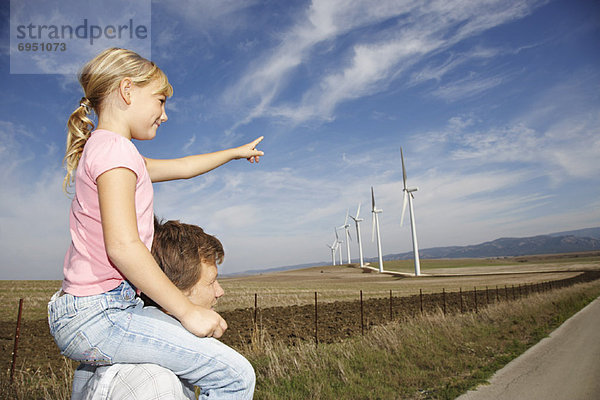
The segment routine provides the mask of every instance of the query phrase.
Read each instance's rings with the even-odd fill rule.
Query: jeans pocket
[[[78,331],[72,340],[62,352],[63,355],[74,360],[93,365],[104,365],[112,363],[112,358],[100,350],[97,346],[93,346],[84,332]]]
[[[76,316],[77,312],[73,296],[68,294],[61,295],[60,297],[58,291],[49,302],[47,307],[48,315],[48,322],[51,335],[55,338],[56,333],[66,325]]]

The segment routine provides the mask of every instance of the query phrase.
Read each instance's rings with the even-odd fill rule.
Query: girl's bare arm
[[[167,159],[163,160],[146,158],[146,165],[150,175],[152,182],[157,182],[181,179],[188,179],[200,175],[218,167],[234,159],[240,159],[245,158],[252,162],[258,162],[260,156],[264,155],[263,151],[256,150],[256,146],[262,141],[263,137],[259,137],[253,141],[242,146],[212,153],[202,154],[173,159]]]
[[[136,175],[131,170],[124,168],[117,168],[105,172],[97,178],[98,191],[104,239],[107,253],[110,259],[123,275],[134,285],[179,320],[186,329],[198,336],[203,337],[209,336],[220,337],[227,328],[226,321],[215,312],[192,304],[189,300],[168,278],[159,267],[148,249],[139,237],[135,209],[135,195]]]

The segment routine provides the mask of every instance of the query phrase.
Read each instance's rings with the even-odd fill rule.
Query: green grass
[[[587,253],[573,253],[561,255],[553,255],[547,258],[543,256],[527,256],[500,258],[484,258],[446,259],[420,259],[421,272],[426,272],[429,270],[447,268],[482,267],[495,266],[512,266],[521,264],[542,262],[544,264],[553,264],[564,263],[567,261],[585,264],[592,263],[598,263],[600,256],[595,252]],[[398,260],[384,261],[384,269],[390,271],[414,273],[414,262],[411,258],[410,260]],[[371,266],[378,268],[379,263],[372,261]]]

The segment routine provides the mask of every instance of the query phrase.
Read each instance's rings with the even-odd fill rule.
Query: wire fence
[[[471,290],[446,291],[444,287],[440,293],[424,293],[422,289],[412,296],[395,296],[392,289],[377,296],[371,295],[368,299],[364,298],[362,289],[357,294],[357,300],[351,301],[320,302],[320,292],[314,292],[314,304],[260,308],[260,293],[254,293],[254,307],[220,312],[230,327],[221,340],[225,343],[234,347],[244,346],[255,340],[257,334],[269,336],[273,339],[293,344],[302,341],[314,341],[315,344],[336,342],[352,336],[367,335],[371,327],[392,321],[427,313],[441,313],[445,315],[463,313],[477,313],[489,305],[518,300],[537,293],[542,293],[584,282],[600,279],[600,271],[586,271],[574,277],[558,280],[534,283],[488,287],[475,287]],[[20,299],[15,334],[10,375],[12,379],[19,349],[19,339],[22,321],[23,299]],[[36,333],[49,335],[45,329]],[[47,341],[53,347],[50,336]]]
[[[519,300],[536,293],[542,293],[583,282],[600,279],[600,271],[586,271],[572,278],[534,283],[512,285],[475,287],[470,290],[462,290],[449,292],[444,289],[437,293],[424,293],[421,288],[418,294],[410,296],[394,296],[392,289],[382,295],[365,299],[362,290],[357,293],[357,301],[320,302],[320,292],[314,292],[314,303],[309,305],[260,308],[260,294],[254,293],[254,308],[221,313],[230,326],[230,335],[223,338],[224,342],[231,345],[249,344],[257,332],[291,344],[301,341],[313,341],[317,343],[329,343],[353,336],[367,334],[370,327],[383,324],[395,320],[427,313],[441,312],[445,315],[463,313],[477,313],[487,306],[498,303]]]

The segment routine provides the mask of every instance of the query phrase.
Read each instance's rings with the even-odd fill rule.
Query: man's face
[[[185,293],[193,304],[210,309],[216,304],[218,299],[224,294],[224,291],[217,280],[218,270],[217,272],[217,267],[214,261],[202,261],[200,266],[201,270],[201,278],[194,286]]]

